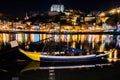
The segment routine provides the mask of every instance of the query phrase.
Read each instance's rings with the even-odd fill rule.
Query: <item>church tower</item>
[[[25,20],[29,19],[27,12],[26,13],[24,20],[25,18]]]

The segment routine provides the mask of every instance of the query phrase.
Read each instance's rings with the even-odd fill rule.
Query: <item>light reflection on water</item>
[[[108,60],[110,62],[104,63],[87,64],[79,65],[81,64],[71,65],[73,64],[67,65],[60,65],[54,66],[53,64],[51,65],[42,65],[38,62],[32,62],[26,65],[24,65],[24,64],[26,60],[23,60],[23,62],[18,62],[14,63],[17,65],[11,65],[7,66],[6,64],[0,64],[0,73],[3,73],[3,77],[8,76],[12,77],[11,78],[5,79],[2,80],[40,80],[40,79],[43,80],[73,80],[88,79],[88,78],[92,80],[103,80],[103,79],[106,75],[106,78],[115,80],[114,79],[115,76],[112,79],[111,76],[110,75],[116,75],[116,77],[119,72],[120,68],[119,68],[115,66],[116,69],[115,70],[112,63],[116,63],[119,62],[120,58],[120,40],[119,35],[100,35],[78,34],[73,35],[71,34],[62,34],[56,35],[58,34],[53,35],[49,34],[11,34],[2,34],[1,32],[0,37],[0,51],[5,50],[7,49],[10,41],[16,40],[18,41],[20,45],[24,43],[24,48],[27,49],[31,48],[30,44],[36,42],[40,42],[45,43],[45,41],[39,41],[50,37],[54,37],[54,40],[57,42],[61,42],[66,45],[71,46],[75,48],[86,50],[97,51],[103,51],[107,50],[114,49],[114,52],[110,53]],[[111,71],[113,71],[112,73],[110,72],[109,71],[109,67]],[[89,77],[87,78],[86,79],[86,74]],[[10,68],[14,66],[14,69],[12,68],[13,69]],[[100,78],[102,74],[103,78]],[[96,75],[97,77],[93,76]],[[22,68],[20,67],[21,65],[22,67]],[[71,75],[73,76],[68,76]],[[33,49],[35,49],[34,47]],[[12,72],[13,70],[13,74]],[[107,74],[111,74],[109,75]],[[119,70],[116,70],[117,69]],[[117,73],[114,73],[115,72]],[[64,78],[61,78],[62,77]],[[98,79],[99,78],[101,79]]]
[[[3,33],[5,34],[0,34],[0,43],[8,43],[12,40],[16,40],[21,43],[26,42],[24,43],[31,42],[39,42],[41,40],[51,37],[51,36],[55,38],[53,39],[57,42],[65,42],[66,44],[71,46],[72,45],[78,48],[80,48],[91,49],[89,48],[95,49],[97,46],[97,50],[100,50],[100,46],[103,47],[103,50],[107,48],[105,46],[109,45],[112,49],[113,48],[118,45],[119,45],[119,40],[117,35],[116,37],[109,35],[94,35],[74,34],[76,35],[68,34],[62,34],[58,35],[54,34],[56,35],[44,34],[7,34]],[[77,46],[78,44],[79,46],[79,47]],[[114,43],[116,44],[113,44]],[[113,45],[115,46],[112,46]]]

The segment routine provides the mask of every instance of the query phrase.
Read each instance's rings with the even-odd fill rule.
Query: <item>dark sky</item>
[[[0,12],[10,15],[19,16],[24,16],[26,12],[39,11],[48,11],[50,10],[50,6],[53,4],[59,3],[58,2],[58,0],[0,0]],[[79,9],[84,12],[88,12],[94,10],[105,10],[110,9],[116,7],[120,5],[120,1],[118,0],[61,0],[61,3],[65,5],[66,9],[67,8]]]

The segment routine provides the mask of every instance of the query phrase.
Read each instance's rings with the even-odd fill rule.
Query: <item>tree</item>
[[[114,26],[116,26],[117,23],[120,22],[120,14],[114,14],[110,16],[110,18],[105,22],[108,24]]]

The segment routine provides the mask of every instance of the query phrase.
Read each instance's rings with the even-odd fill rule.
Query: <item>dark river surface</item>
[[[34,33],[29,34],[19,33],[20,34],[4,33],[0,33],[0,80],[120,80],[119,76],[120,74],[120,35],[114,35],[108,34],[104,35],[98,34],[32,34]],[[65,45],[80,49],[88,51],[106,51],[113,50],[114,48],[114,52],[112,52],[107,60],[90,62],[82,63],[83,62],[79,63],[75,62],[76,63],[45,63],[33,61],[18,51],[18,48],[19,47],[26,50],[33,51],[42,51],[44,47],[48,47],[50,46],[45,46],[46,41],[51,37],[53,37],[54,41],[58,43],[61,43]],[[14,48],[11,47],[10,42],[15,40],[18,42],[18,47],[14,47]]]

